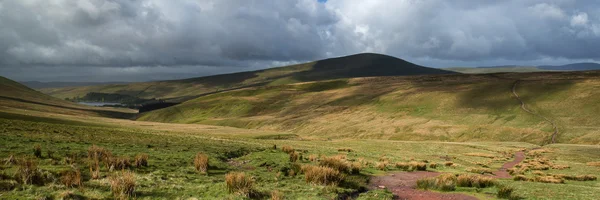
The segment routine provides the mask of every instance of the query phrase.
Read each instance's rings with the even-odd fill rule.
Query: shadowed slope
[[[593,88],[600,87],[600,72],[547,72],[524,74],[449,75],[399,77],[375,77],[343,79],[284,85],[248,88],[209,95],[194,99],[175,106],[142,114],[139,120],[182,123],[198,123],[268,130],[289,131],[304,135],[331,138],[373,138],[403,140],[480,141],[523,141],[541,144],[547,141],[552,135],[553,128],[541,118],[524,112],[520,108],[520,104],[511,91],[515,80],[522,80],[516,91],[529,107],[542,115],[555,120],[561,131],[557,141],[562,142],[596,144],[600,143],[598,132],[593,128],[600,128],[600,118],[595,117],[595,113],[600,112],[600,105],[591,102],[600,100],[600,92]]]
[[[169,99],[174,102],[182,102],[207,93],[253,86],[268,85],[278,85],[310,81],[331,80],[329,79],[377,76],[431,75],[436,74],[452,74],[453,72],[420,66],[394,57],[379,54],[366,53],[288,66],[256,71],[227,74],[179,80],[148,82],[142,83],[120,84],[97,86],[41,89],[44,93],[61,98],[82,97],[90,92],[115,93],[133,96],[146,99],[158,98],[163,99]]]

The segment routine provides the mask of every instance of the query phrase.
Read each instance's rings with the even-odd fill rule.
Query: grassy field
[[[557,122],[560,131],[558,143],[600,144],[598,128],[599,118],[593,116],[600,110],[599,104],[591,103],[600,100],[597,90],[600,85],[599,72],[571,72],[563,73],[465,75],[403,77],[381,77],[344,79],[274,86],[266,86],[243,89],[204,96],[175,106],[143,114],[138,120],[178,123],[191,123],[208,124],[265,130],[288,131],[307,136],[334,138],[359,138],[405,140],[468,141],[518,141],[540,144],[546,143],[551,136],[552,128],[540,118],[522,111],[519,102],[512,96],[511,89],[516,80],[522,80],[517,89],[518,93],[531,109]]]
[[[211,76],[179,80],[124,84],[118,84],[95,86],[40,89],[45,93],[60,99],[82,97],[91,92],[123,94],[145,99],[157,98],[180,102],[205,94],[220,91],[256,85],[278,85],[310,81],[325,80],[340,78],[377,76],[394,76],[455,73],[448,71],[420,66],[397,58],[384,55],[367,53],[322,60],[306,63],[263,70]]]
[[[600,85],[596,72],[570,73],[509,74],[358,78],[256,87],[208,95],[176,106],[142,115],[143,121],[119,119],[104,112],[135,113],[130,110],[88,107],[46,96],[6,79],[1,83],[0,138],[0,199],[316,199],[392,199],[392,192],[369,185],[369,178],[399,171],[421,170],[458,175],[492,174],[513,158],[515,151],[527,151],[525,161],[510,170],[514,179],[496,179],[493,187],[478,188],[453,185],[453,190],[446,192],[470,195],[482,199],[497,199],[502,184],[512,187],[512,196],[524,199],[600,199],[600,149],[598,145],[596,91]],[[551,129],[542,120],[521,111],[509,92],[516,79],[522,80],[517,91],[531,109],[558,122],[561,132],[557,141],[565,144],[538,145],[548,139]],[[164,123],[151,121],[179,122]]]
[[[341,139],[331,140],[317,140],[291,134],[219,127],[208,127],[204,125],[168,124],[149,122],[140,125],[133,121],[99,118],[83,119],[64,115],[61,120],[45,117],[9,117],[12,119],[0,118],[0,158],[5,159],[1,166],[2,199],[28,199],[46,197],[82,196],[94,199],[112,198],[109,179],[122,171],[118,170],[111,171],[101,165],[99,178],[92,179],[87,152],[92,145],[103,147],[112,152],[115,157],[128,157],[132,159],[142,153],[149,155],[148,167],[129,167],[125,170],[135,173],[135,197],[139,199],[175,199],[179,198],[218,199],[243,199],[241,195],[228,192],[224,176],[230,172],[243,172],[253,177],[255,197],[269,199],[274,189],[289,199],[329,199],[348,194],[356,196],[366,188],[368,177],[382,175],[389,171],[401,170],[394,166],[395,162],[425,161],[442,165],[430,171],[466,174],[469,169],[478,168],[497,169],[510,158],[507,153],[538,147],[529,143],[509,142],[407,142],[402,141]],[[568,181],[562,184],[500,180],[515,187],[515,194],[530,199],[560,199],[566,195],[575,199],[598,199],[598,181]],[[590,166],[586,163],[600,160],[598,146],[578,145],[548,145],[543,155],[557,164],[568,165],[568,169],[543,171],[547,173],[556,173],[572,175],[600,174],[600,167]],[[348,174],[338,186],[328,186],[306,182],[303,173],[293,176],[287,173],[297,165],[319,165],[310,158],[322,159],[324,155],[344,157],[344,162],[359,163],[362,168],[359,174]],[[24,185],[13,178],[19,168],[19,164],[6,162],[11,155],[16,159],[27,158],[37,162],[39,171],[48,178],[42,183],[37,185]],[[82,172],[83,187],[68,188],[62,183],[61,173],[74,169]],[[196,172],[192,163],[194,156],[199,151],[209,156],[209,168],[207,174]],[[468,194],[484,198],[495,198],[496,188],[477,190],[470,188],[459,188],[456,192]],[[283,146],[293,147],[303,158],[291,163],[288,154],[282,151]],[[363,197],[378,193],[385,196],[390,194],[382,190],[363,193]],[[33,148],[39,144],[42,156],[35,158]],[[377,165],[384,162],[390,164],[383,170]],[[443,166],[445,162],[455,163],[452,167]],[[74,162],[69,164],[68,157],[75,157]],[[162,125],[171,127],[168,131],[162,129]],[[532,177],[533,171],[524,174]]]

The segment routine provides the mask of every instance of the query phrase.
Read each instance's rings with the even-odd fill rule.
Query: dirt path
[[[522,151],[520,151],[515,153],[515,157],[513,161],[505,163],[498,171],[494,172],[495,178],[512,178],[512,177],[507,171],[507,169],[511,168],[523,161],[525,158],[525,153]]]
[[[449,200],[476,200],[477,198],[463,194],[447,193],[441,193],[432,191],[420,190],[416,189],[416,182],[420,179],[438,176],[440,173],[436,172],[422,171],[417,171],[415,172],[397,172],[383,176],[376,176],[371,178],[370,183],[370,189],[381,189],[385,188],[394,194],[395,199],[406,200],[432,200],[436,199]],[[513,167],[525,159],[525,154],[523,151],[515,152],[515,158],[511,161],[503,164],[503,165],[499,170],[494,173],[494,178],[509,178],[513,177],[506,170]]]
[[[525,111],[526,112],[539,117],[543,119],[547,122],[550,123],[554,130],[553,134],[552,134],[550,143],[552,144],[556,142],[556,138],[559,133],[558,127],[557,127],[555,122],[546,117],[532,111],[528,109],[525,103],[519,96],[516,91],[516,89],[518,85],[520,82],[520,80],[518,80],[513,84],[512,91],[513,94],[521,104],[521,109]]]
[[[462,194],[440,193],[439,192],[420,190],[416,189],[416,181],[423,178],[434,177],[441,174],[437,172],[418,171],[414,172],[397,172],[383,176],[377,176],[372,178],[370,182],[370,189],[386,188],[394,194],[395,199],[405,200],[436,200],[440,199],[445,200],[477,200],[477,198]]]

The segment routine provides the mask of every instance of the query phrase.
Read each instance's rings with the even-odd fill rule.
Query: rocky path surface
[[[559,132],[559,130],[555,122],[546,117],[534,112],[528,108],[527,107],[525,103],[520,97],[517,93],[516,90],[517,87],[520,82],[520,80],[518,80],[513,84],[512,91],[513,94],[521,104],[521,109],[525,111],[526,112],[539,117],[543,119],[547,122],[550,123],[554,130],[554,131],[551,137],[550,143],[552,144],[556,142],[556,137],[558,136]]]
[[[395,199],[404,200],[477,200],[477,198],[462,194],[445,193],[433,192],[435,191],[420,190],[416,189],[416,184],[417,180],[430,177],[434,177],[441,174],[437,172],[418,171],[414,172],[397,172],[383,176],[377,176],[372,178],[370,184],[371,189],[380,189],[385,188],[394,194]]]
[[[494,172],[494,177],[497,178],[512,178],[512,176],[508,173],[507,169],[511,168],[523,161],[525,158],[525,153],[522,151],[520,151],[515,153],[515,157],[513,161],[505,163],[503,165],[498,171]]]
[[[395,199],[404,200],[476,200],[477,198],[469,195],[452,193],[443,193],[425,190],[416,189],[416,184],[417,180],[425,178],[434,177],[440,175],[440,172],[418,171],[413,172],[397,172],[382,176],[376,176],[371,178],[370,183],[370,189],[387,189],[394,194]],[[506,170],[513,167],[525,159],[525,154],[523,151],[515,152],[515,157],[512,161],[504,163],[500,169],[494,173],[494,178],[511,178],[511,176]]]

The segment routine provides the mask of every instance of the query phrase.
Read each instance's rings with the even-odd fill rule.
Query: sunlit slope
[[[522,80],[517,90],[519,94],[533,110],[557,121],[561,131],[557,142],[595,144],[600,143],[600,118],[594,116],[600,112],[600,105],[596,103],[600,100],[600,72],[563,72],[555,73],[421,76],[409,77],[382,77],[343,79],[297,84],[261,87],[225,92],[201,97],[172,107],[143,114],[138,120],[184,123],[201,123],[270,130],[289,131],[310,136],[336,138],[371,138],[405,140],[480,141],[524,141],[538,144],[547,143],[552,133],[551,126],[540,118],[521,111],[519,102],[513,97],[511,90],[515,80]]]
[[[257,71],[236,73],[188,79],[180,80],[148,82],[142,83],[121,84],[79,87],[41,89],[45,93],[60,98],[84,97],[88,92],[114,93],[123,94],[148,99],[154,98],[169,99],[173,101],[182,101],[196,97],[203,94],[219,91],[257,85],[277,85],[310,81],[328,80],[338,78],[381,76],[423,75],[440,74],[449,74],[454,72],[420,66],[394,57],[383,55],[367,53],[329,59],[294,65]]]
[[[134,114],[134,110],[124,109],[98,108],[86,106],[63,100],[55,98],[29,88],[9,79],[0,76],[0,108],[4,108],[0,111],[18,113],[18,110],[26,110],[53,113],[75,115],[100,116],[126,118],[132,117]]]

